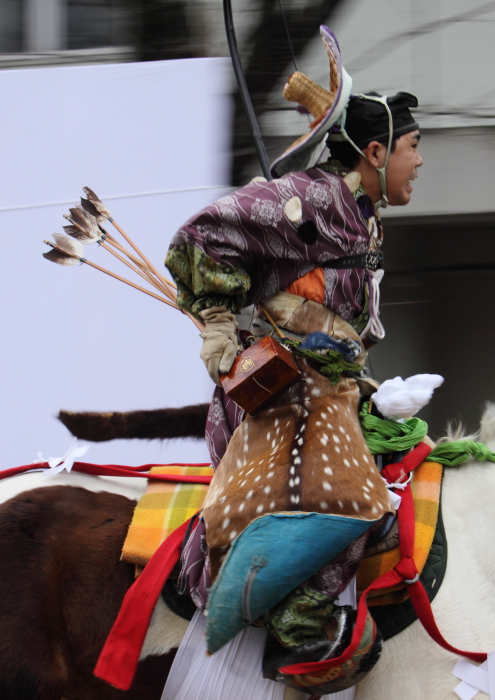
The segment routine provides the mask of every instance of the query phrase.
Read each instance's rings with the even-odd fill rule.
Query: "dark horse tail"
[[[89,441],[99,442],[117,439],[129,439],[133,438],[148,439],[164,439],[188,437],[198,439],[204,438],[206,420],[209,404],[205,403],[177,408],[170,408],[151,410],[144,410],[125,412],[73,412],[60,410],[58,418],[75,437]]]

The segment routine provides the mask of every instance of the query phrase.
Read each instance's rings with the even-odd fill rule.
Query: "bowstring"
[[[282,0],[278,0],[278,4],[279,4],[283,19],[285,30],[290,48],[292,56],[292,60],[296,71],[298,71],[298,67],[297,65],[295,53],[292,42],[284,9],[283,7]],[[308,123],[312,123],[312,117],[308,112],[307,117]]]
[[[278,4],[279,4],[283,19],[285,29],[290,48],[292,56],[292,60],[294,64],[295,70],[298,71],[295,54],[290,34],[288,26],[284,9],[281,0],[278,0]]]

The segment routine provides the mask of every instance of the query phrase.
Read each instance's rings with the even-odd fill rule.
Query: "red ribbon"
[[[301,675],[318,673],[342,665],[354,655],[364,632],[368,611],[367,596],[372,591],[390,587],[405,581],[408,586],[409,595],[416,614],[426,630],[433,640],[446,650],[479,663],[487,660],[487,654],[463,651],[451,646],[443,637],[435,622],[428,597],[421,582],[416,579],[418,572],[413,558],[415,529],[414,508],[411,486],[410,484],[400,493],[402,500],[398,512],[400,547],[402,558],[393,569],[375,580],[361,595],[357,610],[357,617],[350,644],[339,657],[328,660],[296,664],[280,668],[279,671],[285,675]],[[431,451],[431,447],[421,442],[414,450],[403,458],[402,462],[387,466],[381,473],[391,484],[407,479],[408,474],[421,464]]]
[[[187,464],[183,463],[165,464],[151,464],[133,467],[120,465],[102,465],[80,462],[74,462],[71,470],[92,475],[107,476],[121,476],[143,478],[160,481],[184,483],[207,484],[211,483],[212,475],[191,475],[169,474],[150,474],[149,469],[153,467],[165,467],[169,466],[188,467],[211,467],[210,463]],[[5,478],[23,473],[30,472],[40,468],[49,467],[48,462],[41,462],[0,471],[0,480]]]
[[[181,546],[190,521],[188,520],[167,537],[150,559],[140,576],[127,591],[115,622],[106,640],[94,670],[94,675],[121,690],[126,691],[130,689],[135,675],[139,658],[155,605],[166,581],[180,556]]]

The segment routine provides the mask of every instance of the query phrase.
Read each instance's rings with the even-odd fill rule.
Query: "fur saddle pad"
[[[140,499],[134,511],[132,520],[123,547],[121,560],[144,567],[151,557],[165,539],[178,527],[188,520],[201,509],[208,489],[207,484],[179,483],[160,481],[149,481],[146,492]],[[194,466],[168,466],[152,467],[149,473],[156,474],[192,475],[196,476],[213,475],[214,471],[211,466],[202,467]]]
[[[440,463],[424,462],[414,472],[412,483],[415,517],[415,539],[413,556],[418,572],[422,572],[426,563],[434,538],[438,518],[443,467]],[[363,559],[357,573],[357,591],[359,595],[375,580],[383,574],[391,570],[399,561],[401,557],[399,546],[394,549]],[[402,602],[409,597],[404,583],[390,588],[373,592],[368,597],[368,606],[375,606],[394,605]]]

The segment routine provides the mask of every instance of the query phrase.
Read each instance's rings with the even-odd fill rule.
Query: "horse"
[[[441,587],[432,603],[433,614],[443,636],[452,646],[468,651],[489,652],[495,650],[495,606],[491,603],[495,592],[495,540],[492,517],[495,495],[495,465],[470,461],[461,467],[445,469],[441,494],[442,511],[448,544],[447,568]],[[452,673],[458,657],[437,645],[427,634],[420,622],[416,621],[402,632],[385,643],[378,663],[366,678],[357,686],[355,700],[419,700],[459,700],[453,689],[460,682]],[[480,433],[472,436],[450,433],[448,440],[467,439],[479,440],[495,452],[495,405],[489,403],[482,418]],[[488,695],[480,691],[475,700],[488,700]]]
[[[92,670],[127,589],[134,582],[134,567],[120,560],[120,552],[136,499],[144,491],[145,479],[98,478],[74,473],[53,478],[31,473],[2,481],[0,513],[0,680],[1,700],[158,700],[178,646],[188,624],[169,610],[161,600],[157,604],[143,649],[134,685],[126,693],[115,689],[92,676]],[[495,490],[495,469],[492,464],[469,462],[461,468],[446,469],[442,486],[442,508],[449,549],[447,570],[441,587],[431,606],[441,632],[452,645],[471,651],[495,650],[495,606],[490,605],[495,589],[495,541],[490,516]],[[356,687],[355,700],[448,700],[455,700],[454,688],[460,681],[451,674],[458,657],[438,647],[417,621],[384,644],[380,660],[368,676]],[[495,451],[495,406],[489,406],[483,416],[479,440]],[[489,698],[480,692],[476,700]],[[460,439],[457,434],[446,439]]]
[[[116,617],[125,594],[135,579],[135,567],[120,560],[120,553],[136,502],[146,488],[146,479],[94,477],[73,472],[52,477],[37,473],[27,473],[2,481],[0,513],[0,698],[5,700],[66,700],[159,700],[177,648],[188,626],[188,622],[171,612],[160,598],[157,604],[143,649],[134,684],[129,692],[123,693],[92,675],[98,655]]]

